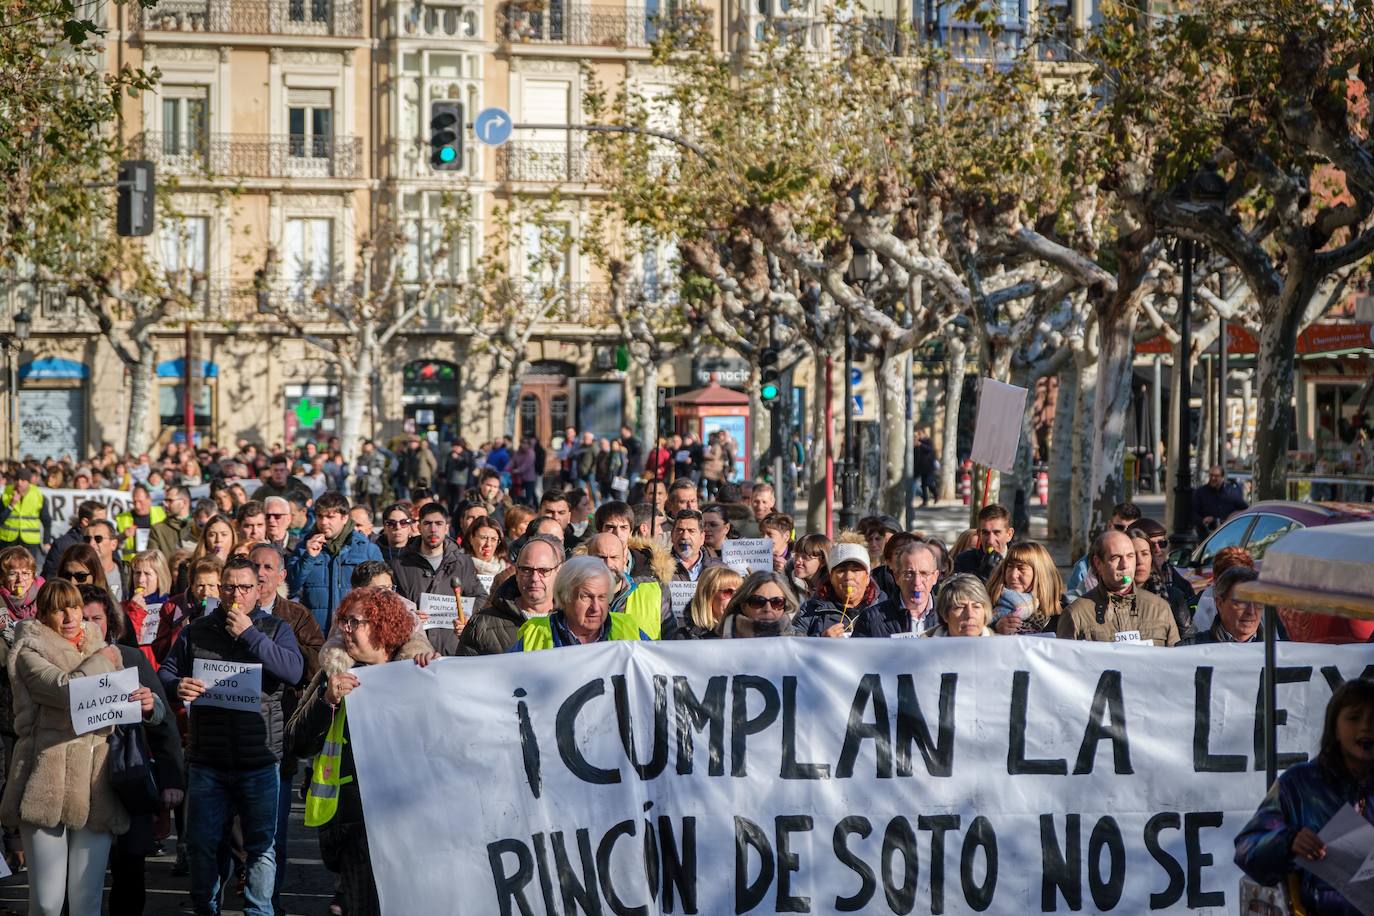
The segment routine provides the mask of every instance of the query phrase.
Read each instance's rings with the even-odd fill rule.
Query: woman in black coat
[[[104,636],[120,650],[123,668],[137,668],[140,685],[151,690],[154,698],[154,713],[143,722],[144,735],[154,762],[164,809],[172,810],[182,803],[185,789],[184,762],[174,712],[168,702],[159,679],[144,653],[138,647],[121,644],[126,622],[121,609],[113,603],[107,590],[98,586],[86,585],[81,588],[84,618],[97,626]],[[155,816],[130,814],[130,830],[116,838],[109,859],[112,880],[109,902],[109,912],[136,916],[144,911],[146,898],[145,879],[145,858],[156,851]]]

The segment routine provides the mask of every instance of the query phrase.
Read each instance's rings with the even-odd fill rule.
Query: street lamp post
[[[1190,411],[1191,389],[1191,316],[1194,292],[1194,241],[1186,238],[1181,241],[1182,265],[1182,293],[1180,305],[1180,369],[1179,390],[1174,393],[1178,404],[1178,422],[1176,438],[1172,446],[1176,464],[1173,521],[1173,543],[1190,544],[1193,539],[1191,503],[1192,499],[1191,468],[1191,422]]]
[[[844,348],[845,395],[844,414],[844,466],[842,484],[841,527],[851,531],[857,526],[858,518],[857,496],[858,450],[854,437],[853,344],[851,311],[846,308],[844,318],[845,343]],[[873,278],[872,253],[856,241],[851,241],[852,254],[850,264],[846,272],[846,281],[859,288],[862,294],[866,295],[867,285]]]
[[[18,436],[19,430],[18,407],[18,352],[29,338],[31,331],[31,318],[26,309],[22,309],[13,316],[13,332],[9,335],[0,335],[0,347],[4,347],[6,359],[7,408],[8,420],[6,435],[6,443],[7,457],[13,459],[18,457]]]

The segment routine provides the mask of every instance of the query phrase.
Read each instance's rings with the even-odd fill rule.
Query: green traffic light
[[[439,150],[438,157],[442,162],[446,163],[454,161],[457,155],[456,150],[451,147],[444,147]]]
[[[761,390],[761,398],[765,401],[770,401],[776,399],[779,395],[779,390],[778,386],[771,384],[765,384]]]

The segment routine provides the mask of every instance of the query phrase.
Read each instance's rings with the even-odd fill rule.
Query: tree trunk
[[[761,374],[759,365],[751,364],[749,385],[751,454],[750,479],[757,481],[772,471],[767,459],[770,440],[769,436],[768,411],[763,406],[760,395],[761,385]],[[781,492],[781,482],[776,482],[774,492]]]
[[[958,452],[957,448],[960,410],[967,363],[967,345],[960,335],[954,334],[946,337],[945,387],[939,499],[943,502],[957,499]]]
[[[905,354],[886,348],[877,373],[878,392],[881,409],[880,420],[881,452],[879,489],[880,497],[878,504],[882,513],[890,515],[904,523],[909,489],[909,479],[906,475],[906,453],[911,449],[911,425],[906,418],[906,389],[902,374]]]
[[[1209,467],[1216,462],[1214,444],[1215,439],[1213,386],[1215,382],[1210,361],[1204,360],[1202,366],[1203,371],[1201,419],[1198,440],[1194,444],[1195,452],[1199,457],[1199,469]]]
[[[827,432],[825,419],[829,392],[825,388],[825,357],[820,348],[813,348],[813,372],[815,395],[810,399],[811,415],[810,427],[811,435],[808,457],[809,476],[807,516],[806,530],[812,532],[825,532],[826,475],[825,446]]]
[[[1108,519],[1114,506],[1124,499],[1123,465],[1125,449],[1125,425],[1131,403],[1134,317],[1129,311],[1113,315],[1111,310],[1103,310],[1098,317],[1099,349],[1093,415],[1090,499],[1092,516],[1095,521]]]
[[[1079,369],[1078,390],[1074,413],[1073,439],[1074,467],[1071,484],[1071,529],[1070,554],[1075,560],[1085,554],[1092,537],[1093,523],[1092,504],[1093,416],[1095,408],[1098,362],[1085,351],[1075,355]]]
[[[658,416],[657,401],[659,388],[658,381],[657,362],[647,361],[639,364],[642,375],[641,384],[641,398],[639,422],[641,427],[640,434],[642,441],[646,443],[656,441],[659,421]]]
[[[1294,356],[1301,317],[1312,294],[1312,283],[1294,279],[1291,274],[1279,302],[1261,302],[1261,323],[1257,361],[1258,393],[1255,457],[1253,469],[1256,500],[1285,499],[1289,440],[1292,427],[1291,417],[1294,392]]]
[[[149,441],[148,420],[150,402],[153,392],[156,357],[155,345],[149,336],[130,341],[138,354],[137,363],[126,363],[130,376],[130,398],[125,445],[125,453],[135,457],[147,450]],[[183,378],[183,391],[185,391],[185,382]]]
[[[366,407],[370,398],[377,348],[375,340],[369,329],[365,328],[354,355],[352,365],[346,365],[342,360],[339,367],[343,376],[340,406],[340,444],[346,461],[352,462],[358,450],[360,431]]]
[[[529,360],[523,355],[523,348],[520,356],[511,358],[507,378],[507,389],[503,417],[504,434],[514,440],[516,433],[519,400],[521,389],[521,381],[529,366]]]
[[[1074,462],[1073,457],[1073,428],[1079,381],[1079,369],[1075,362],[1066,362],[1058,374],[1057,397],[1048,458],[1049,502],[1047,509],[1048,539],[1052,541],[1068,541],[1072,534],[1071,511],[1071,493]]]

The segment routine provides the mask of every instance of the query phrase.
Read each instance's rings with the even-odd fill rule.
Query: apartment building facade
[[[111,5],[105,52],[111,66],[138,64],[161,74],[157,90],[126,101],[122,127],[132,157],[152,160],[163,188],[159,230],[144,246],[149,263],[197,276],[192,306],[169,315],[155,327],[156,379],[147,431],[151,442],[183,436],[188,388],[197,434],[223,442],[242,437],[270,443],[326,439],[340,428],[340,367],[292,328],[348,341],[316,290],[348,288],[361,280],[359,250],[365,240],[392,239],[402,276],[459,278],[494,249],[509,260],[509,275],[532,296],[553,296],[560,305],[537,323],[525,346],[526,370],[514,379],[479,334],[468,333],[460,295],[440,295],[392,340],[376,372],[362,432],[384,438],[416,432],[481,439],[507,431],[507,392],[517,385],[515,430],[553,443],[567,424],[608,432],[638,413],[639,381],[616,369],[617,334],[607,318],[607,280],[575,244],[547,251],[552,239],[580,239],[604,190],[600,164],[580,125],[588,74],[612,91],[625,84],[650,97],[670,79],[649,58],[658,30],[683,10],[667,0],[241,0],[163,0],[150,9]],[[19,286],[3,291],[10,316],[24,310],[33,329],[17,354],[14,431],[21,454],[82,454],[104,441],[124,442],[130,373],[83,306],[58,290]],[[436,100],[462,100],[469,120],[481,108],[503,107],[521,127],[502,148],[480,147],[469,132],[462,172],[436,172],[428,162],[429,105]],[[793,0],[726,0],[692,12],[709,22],[723,52],[746,53],[765,28],[787,28],[807,40],[816,12]],[[745,387],[748,366],[727,353],[699,353],[658,368],[664,397],[701,385],[713,371],[726,383]],[[670,240],[636,239],[632,264],[647,296],[663,295],[674,255]],[[434,263],[434,237],[455,197],[466,201],[467,226],[441,263]],[[925,0],[911,13],[933,34],[978,39]],[[278,256],[266,303],[253,283],[270,249]],[[1010,24],[1036,15],[1035,0],[1001,0]],[[1085,13],[1062,0],[1038,0],[1060,6],[1081,23]],[[804,366],[794,381],[803,392],[815,389]],[[521,218],[539,208],[542,230]]]

